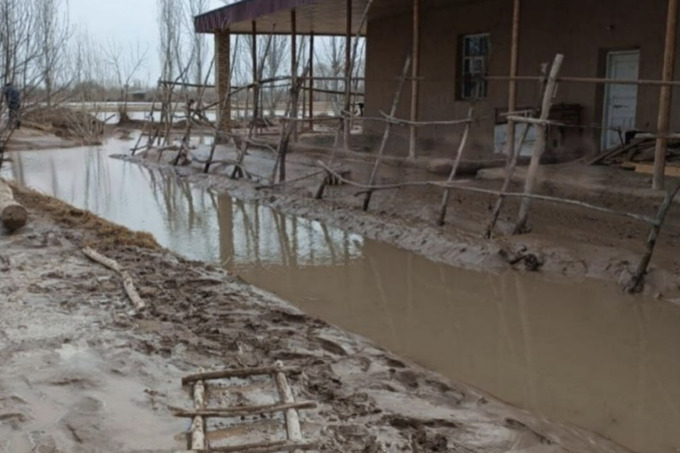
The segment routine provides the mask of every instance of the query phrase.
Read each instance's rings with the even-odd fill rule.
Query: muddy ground
[[[323,201],[314,200],[314,196],[322,178],[318,161],[329,161],[328,152],[310,146],[300,147],[288,157],[288,179],[293,182],[270,189],[262,187],[271,174],[273,160],[271,151],[251,150],[245,160],[246,169],[252,173],[253,181],[234,181],[224,176],[231,175],[232,168],[219,164],[212,167],[210,176],[201,173],[208,150],[205,146],[192,151],[193,163],[175,170],[195,184],[229,192],[235,197],[257,201],[286,213],[320,220],[327,224],[374,239],[390,243],[447,264],[484,271],[504,271],[510,266],[524,272],[523,261],[511,266],[506,260],[529,254],[535,255],[540,263],[539,271],[552,277],[593,278],[619,282],[622,288],[628,284],[644,250],[650,227],[634,220],[572,206],[533,201],[530,219],[531,233],[517,236],[509,236],[520,205],[516,198],[507,200],[494,239],[488,240],[481,238],[496,200],[496,196],[459,191],[452,193],[447,223],[443,228],[436,225],[443,190],[432,186],[408,187],[374,193],[368,214],[362,211],[362,189],[348,185],[327,187]],[[650,190],[651,177],[612,167],[590,167],[576,163],[544,166],[539,176],[538,193],[577,200],[620,211],[655,217],[665,194]],[[646,282],[645,293],[680,304],[680,201],[676,200],[661,234]],[[394,160],[381,166],[377,181],[380,185],[405,181],[441,181],[445,176],[433,174],[428,168],[441,171],[441,166],[419,162],[413,165]],[[336,160],[336,166],[351,173],[349,178],[360,183],[368,182],[373,165],[373,158],[365,153],[349,153]],[[477,176],[464,176],[460,181],[472,187],[499,190],[502,184],[503,168],[482,170]],[[167,166],[174,158],[174,152],[165,153],[159,160],[157,153],[124,157],[149,166]],[[216,159],[234,159],[233,147],[218,147]],[[518,168],[511,190],[521,192],[524,169]],[[677,183],[677,179],[669,178],[669,186]],[[475,167],[475,161],[468,161],[469,167]]]
[[[158,247],[149,235],[129,232],[58,201],[23,189],[16,189],[16,196],[30,211],[31,224],[14,234],[0,232],[0,362],[0,451],[10,453],[168,452],[185,449],[188,421],[172,418],[172,408],[191,407],[187,392],[181,388],[180,378],[197,370],[265,366],[281,361],[302,371],[289,375],[296,398],[320,403],[317,409],[302,412],[304,436],[319,443],[319,452],[619,452],[625,450],[591,434],[545,421],[429,372],[376,347],[365,340],[303,314],[282,301],[238,281],[210,265],[186,261]],[[284,432],[281,418],[250,417],[211,424],[213,446],[280,438]],[[230,389],[210,392],[212,404],[248,405],[277,402],[272,382],[258,378],[220,383]],[[121,263],[131,274],[150,308],[135,314],[116,274],[88,260],[80,250],[89,245]]]

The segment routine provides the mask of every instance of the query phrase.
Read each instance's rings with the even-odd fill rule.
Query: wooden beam
[[[409,158],[414,160],[416,157],[416,152],[418,129],[414,124],[418,121],[419,101],[419,90],[420,84],[419,80],[420,70],[420,0],[413,0],[413,22],[412,41],[413,45],[412,52],[412,64],[411,71],[412,75],[411,86],[411,103],[410,120],[412,124],[410,128],[409,147]]]
[[[259,117],[259,94],[260,90],[259,85],[259,77],[257,57],[257,26],[256,21],[252,21],[251,43],[252,63],[253,92],[253,116],[252,120],[254,125],[253,131],[257,136],[257,121]]]
[[[258,368],[235,369],[204,372],[187,376],[182,379],[182,384],[185,385],[198,381],[202,381],[220,379],[225,379],[241,377],[247,377],[261,375],[272,375],[277,372],[281,371],[287,373],[295,373],[300,371],[295,368],[263,367]]]
[[[514,79],[518,74],[519,42],[521,11],[521,0],[513,0],[513,16],[511,38],[510,73],[511,78],[508,83],[508,112],[514,112],[517,108],[517,80]],[[512,119],[508,117],[507,132],[506,155],[510,163],[515,153],[516,129],[516,122]]]
[[[351,101],[351,81],[353,68],[352,65],[351,53],[352,33],[352,0],[346,0],[346,25],[345,48],[345,99],[344,112],[345,118],[343,128],[345,150],[349,150],[350,143],[349,145],[351,130],[351,121],[350,117]]]
[[[656,140],[653,182],[653,189],[661,191],[664,187],[665,178],[664,171],[668,139],[665,136],[669,131],[672,94],[672,87],[668,86],[661,87],[657,126],[657,133],[661,136]],[[674,73],[678,18],[678,0],[668,0],[668,7],[664,53],[664,59],[662,77],[662,81],[672,81]]]
[[[309,54],[309,116],[310,120],[309,124],[310,130],[314,131],[313,130],[314,126],[313,117],[314,119],[314,40],[315,42],[314,32],[311,31],[309,45],[310,43]]]
[[[211,408],[189,411],[177,411],[172,414],[176,417],[185,418],[192,418],[198,416],[214,418],[226,418],[275,413],[292,409],[313,409],[317,407],[317,403],[308,401],[290,403],[245,407],[219,408]]]

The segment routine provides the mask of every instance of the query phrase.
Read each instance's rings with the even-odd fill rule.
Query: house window
[[[487,95],[487,82],[484,78],[487,74],[487,66],[490,50],[490,38],[488,33],[480,34],[466,35],[462,37],[462,61],[461,67],[462,71],[461,78],[460,98],[466,100],[470,99],[485,98]]]

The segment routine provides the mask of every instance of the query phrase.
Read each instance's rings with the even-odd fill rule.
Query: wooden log
[[[524,191],[527,194],[533,194],[540,164],[540,160],[545,150],[546,142],[547,129],[545,124],[536,124],[537,135],[531,161],[527,173]],[[562,65],[564,58],[563,54],[557,54],[553,63],[545,91],[539,120],[547,120],[549,116],[553,101],[557,84],[556,80]],[[531,204],[531,198],[524,198],[521,204],[518,219],[514,229],[515,235],[525,231]]]
[[[282,451],[286,451],[305,450],[303,451],[313,450],[318,448],[317,444],[313,443],[282,441],[274,441],[241,445],[220,447],[212,447],[211,452],[230,453],[273,453]]]
[[[293,408],[290,408],[284,411],[286,421],[286,425],[288,440],[295,443],[301,442],[303,439],[297,410]],[[295,402],[292,390],[289,385],[281,364],[278,364],[279,369],[275,374],[275,380],[280,396],[280,402],[283,404],[290,404]],[[293,452],[297,452],[300,449],[292,449]]]
[[[667,192],[665,199],[659,209],[657,216],[649,234],[646,244],[647,249],[640,262],[636,271],[626,289],[631,293],[640,292],[644,286],[644,278],[646,274],[656,246],[657,240],[666,217],[672,205],[674,199],[680,190],[680,184],[678,184],[674,190]]]
[[[185,418],[192,418],[198,416],[206,417],[225,418],[275,413],[292,409],[313,409],[317,407],[317,403],[310,401],[304,401],[302,402],[297,402],[281,404],[267,405],[244,407],[220,408],[208,408],[199,410],[187,411],[176,411],[172,414],[176,417]]]
[[[196,382],[201,380],[205,381],[209,380],[247,377],[261,375],[271,375],[281,370],[286,373],[290,373],[294,374],[299,372],[299,368],[287,367],[282,369],[273,365],[272,367],[265,367],[225,370],[202,372],[184,377],[181,384],[185,385]]]
[[[450,183],[455,179],[469,135],[471,121],[473,113],[473,107],[470,107],[468,114],[468,122],[466,123],[464,132],[460,142],[454,164],[452,168],[451,172],[447,181]],[[448,206],[450,197],[450,189],[446,188],[444,191],[442,201],[440,207],[440,213],[437,224],[440,226],[444,226]]]
[[[28,215],[26,208],[15,201],[11,187],[7,183],[0,179],[0,217],[2,220],[4,227],[10,231],[14,231],[22,227],[27,223]]]
[[[137,310],[141,310],[145,308],[146,304],[137,291],[132,278],[129,273],[122,268],[116,261],[105,256],[90,248],[83,248],[82,251],[88,258],[114,271],[120,275],[123,282],[123,286],[126,294]]]
[[[205,429],[204,416],[198,415],[193,418],[191,431],[192,435],[191,444],[191,449],[197,451],[204,451],[206,448]],[[198,381],[194,383],[193,392],[194,408],[199,411],[205,408],[205,385],[204,381]]]

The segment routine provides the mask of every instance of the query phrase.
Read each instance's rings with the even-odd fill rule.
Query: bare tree
[[[142,48],[139,42],[132,46],[126,47],[115,41],[110,41],[105,49],[106,62],[117,86],[121,91],[119,106],[119,121],[122,122],[129,120],[128,109],[129,94],[131,83],[145,63],[148,52],[148,50]]]
[[[207,44],[205,36],[203,34],[195,33],[193,27],[193,22],[189,19],[188,26],[189,34],[192,40],[192,53],[194,57],[194,64],[193,79],[196,84],[202,84],[204,80],[204,76],[205,56],[207,52]],[[208,4],[207,0],[188,0],[189,4],[189,11],[192,17],[202,14],[208,9]]]
[[[52,105],[55,86],[58,77],[63,69],[66,52],[66,45],[71,32],[67,15],[62,16],[59,12],[63,4],[62,0],[35,0],[35,17],[36,25],[35,30],[40,51],[38,61],[42,76],[42,80],[45,90],[45,99],[48,106]]]

